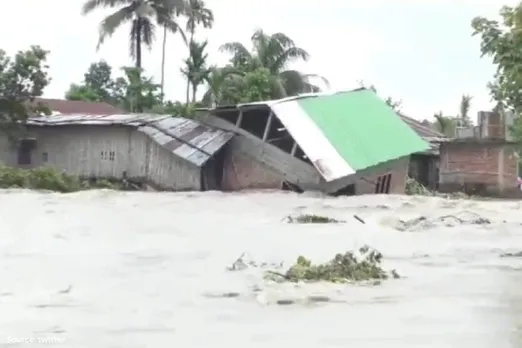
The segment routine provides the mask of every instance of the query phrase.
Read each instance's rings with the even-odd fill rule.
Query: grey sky
[[[293,38],[298,45],[308,50],[312,57],[309,62],[295,64],[295,68],[307,73],[316,73],[327,77],[335,89],[349,89],[357,86],[359,80],[376,85],[382,95],[403,99],[405,113],[417,119],[429,117],[440,110],[448,114],[457,114],[460,97],[463,93],[473,95],[473,112],[491,107],[486,87],[495,70],[488,59],[480,59],[478,39],[471,37],[470,20],[477,15],[496,16],[503,3],[492,0],[427,0],[423,1],[405,0],[368,0],[363,2],[348,0],[251,0],[247,1],[227,0],[206,0],[207,4],[215,12],[216,22],[212,31],[199,34],[201,38],[208,38],[211,57],[214,63],[226,62],[226,57],[217,52],[223,42],[238,41],[248,44],[251,33],[258,27],[270,32],[281,31]],[[106,12],[101,11],[84,18],[80,13],[82,0],[59,1],[60,8],[52,10],[53,18],[46,15],[50,10],[48,3],[34,0],[17,0],[9,5],[12,14],[23,13],[22,24],[19,16],[3,17],[0,27],[3,34],[0,47],[11,53],[36,43],[51,51],[50,64],[53,81],[44,96],[61,98],[71,82],[79,82],[90,62],[103,59],[115,67],[132,64],[128,55],[128,28],[122,28],[96,52],[98,23]],[[187,52],[179,38],[170,35],[167,50],[166,98],[184,100],[185,83],[179,72],[180,64]],[[161,32],[159,29],[155,47],[144,55],[144,68],[159,81],[161,54]],[[20,24],[28,30],[20,30]]]

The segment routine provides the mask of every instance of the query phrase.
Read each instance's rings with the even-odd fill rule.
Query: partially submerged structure
[[[522,195],[517,187],[518,169],[518,157],[509,127],[514,123],[514,115],[509,113],[503,114],[492,112],[479,112],[477,126],[457,128],[457,138],[441,142],[440,151],[441,160],[440,171],[440,182],[439,187],[441,191],[465,191],[469,193],[508,197]]]
[[[234,135],[228,132],[206,126],[195,121],[182,118],[174,118],[169,115],[124,115],[60,115],[30,119],[27,124],[27,136],[20,140],[18,144],[11,144],[6,136],[0,137],[0,161],[7,165],[24,168],[32,168],[44,165],[50,166],[84,178],[102,178],[123,179],[146,184],[159,189],[174,190],[190,190],[221,189],[220,183],[223,165],[224,148]]]
[[[348,92],[310,94],[280,100],[251,103],[214,109],[201,117],[204,123],[237,134],[226,151],[222,188],[230,190],[253,188],[279,188],[295,190],[319,190],[334,195],[344,195],[374,193],[403,193],[411,154],[427,151],[431,146],[405,124],[393,110],[371,90],[360,89]]]
[[[440,143],[448,139],[447,136],[416,120],[401,114],[400,116],[403,121],[423,139],[430,144],[430,148],[424,151],[415,153],[411,155],[408,176],[414,179],[421,184],[426,187],[434,190],[438,189],[439,176],[440,156],[439,149]]]

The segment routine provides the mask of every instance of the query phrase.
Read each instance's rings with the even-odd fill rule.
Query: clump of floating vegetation
[[[351,251],[336,255],[333,259],[326,263],[322,264],[313,264],[312,261],[302,256],[298,257],[296,263],[289,268],[285,273],[281,273],[274,271],[267,271],[265,275],[266,279],[277,281],[282,281],[297,282],[301,281],[305,282],[324,281],[337,283],[341,283],[376,280],[382,280],[390,278],[400,278],[399,274],[394,270],[387,272],[381,267],[382,255],[379,251],[372,249],[368,246],[364,246],[359,249],[360,256],[358,257]]]
[[[346,221],[331,218],[324,216],[317,215],[311,214],[301,214],[297,216],[290,216],[290,215],[286,217],[286,221],[290,223],[312,224],[316,223],[320,224],[329,223],[343,223]]]

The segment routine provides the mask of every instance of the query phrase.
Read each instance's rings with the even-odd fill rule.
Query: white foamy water
[[[0,347],[23,347],[38,344],[69,347],[228,347],[376,347],[520,347],[522,343],[522,259],[498,257],[501,253],[522,250],[522,210],[519,202],[448,201],[443,199],[394,196],[362,196],[346,198],[318,198],[288,193],[249,193],[233,194],[211,193],[133,193],[94,191],[66,195],[15,190],[0,192]],[[239,272],[229,272],[226,268],[243,253],[256,262],[288,265],[300,254],[322,263],[337,253],[368,244],[384,252],[384,268],[395,268],[404,278],[384,282],[378,286],[314,284],[272,284],[263,280],[261,268],[252,268]],[[398,219],[455,214],[464,210],[469,214],[477,213],[491,220],[491,225],[453,225],[402,233],[392,228]],[[314,213],[347,220],[347,224],[309,225],[288,224],[282,221],[285,216],[300,213]],[[311,304],[305,300],[312,295],[328,295],[332,302]],[[298,304],[281,306],[276,301],[293,299]],[[368,223],[362,224],[352,218],[355,213]],[[238,296],[222,297],[223,293],[234,293]]]

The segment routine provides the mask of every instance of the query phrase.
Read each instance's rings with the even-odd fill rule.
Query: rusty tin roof
[[[139,131],[145,134],[163,147],[177,156],[186,160],[198,166],[202,166],[233,137],[233,133],[210,127],[193,120],[179,117],[173,117],[169,115],[139,114],[99,115],[71,114],[63,114],[44,117],[30,118],[26,124],[34,126],[52,126],[85,125],[104,126],[118,125],[134,127]]]

